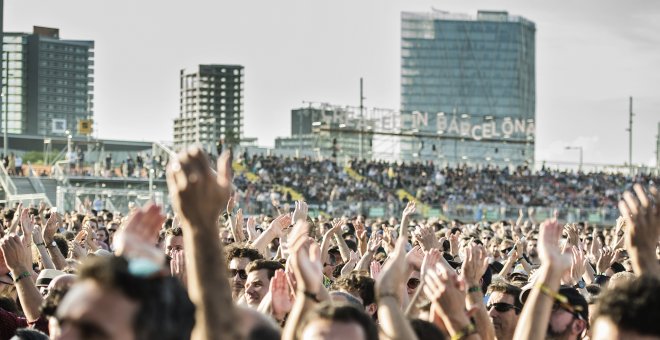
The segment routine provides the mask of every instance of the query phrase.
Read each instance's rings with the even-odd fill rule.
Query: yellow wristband
[[[473,334],[476,333],[476,328],[474,324],[470,323],[467,325],[462,329],[458,331],[458,332],[451,336],[451,340],[460,340],[464,339],[468,336]]]
[[[560,303],[567,304],[568,302],[568,298],[558,293],[553,291],[548,287],[542,283],[538,283],[536,286],[542,293],[560,302]]]

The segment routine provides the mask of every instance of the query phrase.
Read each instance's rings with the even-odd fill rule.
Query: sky
[[[298,0],[260,1],[198,0],[178,1],[134,0],[5,0],[5,31],[31,32],[33,25],[59,28],[61,39],[95,40],[95,115],[97,134],[100,138],[172,141],[173,119],[178,116],[179,70],[197,64],[240,64],[245,66],[244,98],[245,136],[258,137],[260,145],[272,146],[276,136],[288,136],[291,132],[290,110],[308,101],[357,106],[359,102],[359,78],[364,77],[366,106],[397,109],[400,101],[400,12],[405,11],[428,11],[432,8],[475,16],[478,10],[507,10],[510,14],[522,16],[536,23],[536,161],[578,162],[578,151],[564,150],[567,145],[584,147],[584,163],[622,164],[628,160],[628,125],[629,97],[634,96],[633,163],[655,165],[656,140],[660,115],[660,0],[618,1],[613,0],[553,1],[529,0],[435,0],[340,0],[328,1]]]

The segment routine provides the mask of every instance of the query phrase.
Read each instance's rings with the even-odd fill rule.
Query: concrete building
[[[401,18],[401,113],[404,130],[416,133],[421,137],[401,140],[400,158],[404,160],[430,160],[451,164],[461,163],[511,165],[534,164],[535,98],[535,24],[527,19],[504,12],[479,11],[476,17],[437,11],[428,13],[403,12]]]
[[[291,110],[291,137],[283,137],[275,139],[275,148],[279,150],[298,150],[300,155],[312,152],[316,156],[327,158],[331,157],[348,159],[359,158],[372,159],[372,152],[373,136],[370,132],[373,126],[368,118],[360,117],[359,107],[345,107],[321,103],[309,103],[308,106],[298,108]]]
[[[226,144],[239,145],[243,136],[243,89],[244,67],[239,65],[199,65],[193,68],[180,70],[180,116],[174,121],[174,148],[179,150],[193,144],[199,144],[209,151],[215,154],[219,142]]]
[[[64,136],[67,130],[72,136],[83,135],[78,130],[79,121],[87,121],[93,119],[94,41],[60,39],[59,29],[34,26],[32,33],[5,32],[3,36],[2,71],[2,92],[4,97],[2,104],[2,118],[7,117],[7,126],[10,133],[50,136]]]

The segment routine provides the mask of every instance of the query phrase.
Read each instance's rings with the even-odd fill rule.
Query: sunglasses
[[[230,277],[235,277],[238,273],[239,278],[243,280],[247,279],[247,274],[245,270],[230,269],[229,272],[230,273]]]
[[[407,287],[410,289],[415,289],[419,286],[421,282],[420,279],[414,278],[410,278],[407,282]]]
[[[500,252],[505,253],[511,252],[510,251],[514,248],[512,247],[508,247],[510,248],[505,248],[500,250]]]
[[[504,313],[509,311],[509,310],[513,309],[517,311],[520,309],[514,305],[506,303],[492,303],[494,304],[487,305],[486,308],[489,312],[493,307],[498,312]]]

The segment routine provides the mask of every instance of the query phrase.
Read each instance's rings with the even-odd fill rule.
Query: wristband
[[[14,283],[18,283],[21,279],[31,276],[31,273],[28,271],[26,271],[20,274],[15,278],[14,279]]]
[[[312,293],[308,291],[304,291],[303,293],[305,297],[309,298],[318,303],[320,303],[320,301],[316,294]]]
[[[469,293],[467,294],[477,292],[481,292],[482,290],[481,286],[476,285],[474,286],[469,287],[467,292]]]
[[[43,243],[35,243],[34,242],[35,246],[39,247],[40,246],[45,246],[45,242],[41,242]]]
[[[540,283],[535,286],[542,292],[542,293],[556,300],[561,303],[565,304],[569,303],[567,297],[551,290],[551,289],[542,283]]]
[[[398,295],[396,293],[392,292],[383,292],[385,293],[380,293],[377,295],[377,299],[380,300],[383,298],[390,297],[395,298],[393,299],[398,299]]]
[[[476,328],[474,324],[470,323],[453,335],[451,336],[451,340],[460,340],[464,339],[470,335],[476,333]]]

